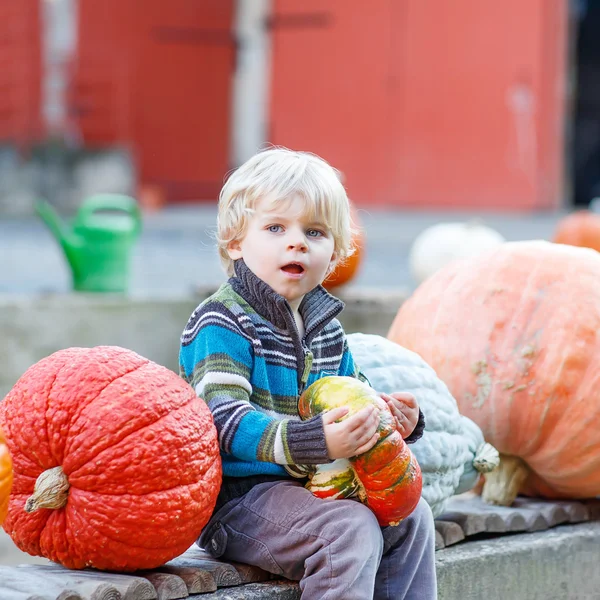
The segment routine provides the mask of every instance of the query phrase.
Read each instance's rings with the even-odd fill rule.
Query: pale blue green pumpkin
[[[431,507],[435,517],[442,514],[448,497],[471,490],[477,481],[480,473],[492,471],[499,463],[498,452],[491,446],[485,443],[481,430],[474,422],[459,413],[457,403],[442,380],[438,378],[434,370],[418,355],[381,336],[361,333],[348,334],[348,342],[355,361],[374,389],[384,393],[409,392],[414,394],[425,417],[426,425],[423,437],[410,446],[422,470],[423,482],[422,495]]]

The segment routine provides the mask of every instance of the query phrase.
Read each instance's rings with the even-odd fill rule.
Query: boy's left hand
[[[386,402],[390,410],[396,421],[398,431],[404,440],[413,432],[417,424],[419,416],[419,408],[415,397],[409,393],[398,392],[389,395],[384,393],[380,394],[381,398]]]

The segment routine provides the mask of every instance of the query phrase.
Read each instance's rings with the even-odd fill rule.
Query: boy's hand
[[[322,414],[323,423],[328,454],[331,459],[347,458],[361,454],[372,448],[379,438],[377,431],[379,423],[379,410],[374,406],[369,406],[360,410],[351,416],[338,423],[334,422],[350,412],[347,407],[336,408]]]
[[[390,395],[382,393],[380,395],[387,404],[397,423],[397,429],[403,439],[407,438],[412,433],[416,426],[419,418],[419,408],[416,399],[412,394],[399,392]]]

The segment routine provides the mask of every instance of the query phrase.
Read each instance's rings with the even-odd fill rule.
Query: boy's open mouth
[[[299,274],[303,273],[305,269],[304,268],[301,264],[297,263],[290,263],[288,264],[283,266],[282,269],[284,271],[291,274]]]

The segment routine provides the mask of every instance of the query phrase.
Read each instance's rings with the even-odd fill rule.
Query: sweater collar
[[[251,271],[242,259],[234,261],[234,268],[235,274],[230,280],[233,289],[261,315],[280,329],[292,332],[297,332],[292,310],[287,300]],[[304,297],[299,307],[299,313],[303,320],[305,329],[305,337],[308,341],[343,310],[344,303],[327,292],[323,287],[319,285]]]

